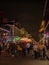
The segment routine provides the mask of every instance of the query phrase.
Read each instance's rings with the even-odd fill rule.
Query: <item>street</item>
[[[49,0],[33,0],[31,1],[27,0],[29,1],[25,0],[27,1],[23,0],[25,1],[21,0],[23,1],[13,0],[8,0],[10,1],[5,0],[1,1],[3,0],[0,0],[0,65],[49,65]]]
[[[36,60],[31,57],[17,57],[19,56],[15,57],[2,57],[4,56],[0,57],[0,65],[28,65],[26,64],[31,65],[37,65],[35,64],[40,65],[49,65],[49,61],[47,60]]]

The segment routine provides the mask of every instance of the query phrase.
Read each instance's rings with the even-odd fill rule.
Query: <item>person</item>
[[[33,47],[34,55],[35,60],[38,56],[38,44],[36,42]]]
[[[38,46],[39,51],[39,55],[40,59],[46,58],[45,57],[45,52],[46,54],[45,50],[45,46],[42,41],[41,41]]]
[[[26,54],[26,46],[25,42],[21,42],[22,52],[22,56],[25,56]]]
[[[14,56],[15,54],[15,43],[11,42],[13,43],[10,43],[9,47],[10,55]]]
[[[10,55],[9,50],[10,42],[8,42],[7,45],[7,50],[6,50],[8,57]]]
[[[30,52],[30,44],[29,41],[26,45],[27,50],[27,54],[31,53]]]
[[[0,56],[1,54],[2,48],[3,44],[2,46],[2,41],[0,41]]]
[[[43,59],[46,59],[46,54],[47,50],[45,45],[43,45]]]
[[[0,43],[0,56],[1,54],[1,49],[2,51],[1,45]]]
[[[22,48],[20,44],[18,44],[17,47],[19,56],[23,55],[22,54]]]

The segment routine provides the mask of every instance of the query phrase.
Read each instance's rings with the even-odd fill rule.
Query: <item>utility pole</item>
[[[44,8],[43,13],[43,18],[45,15],[46,9],[48,1],[49,0],[45,0]]]
[[[14,27],[14,23],[12,26],[12,34],[14,37],[14,31],[15,33]]]
[[[44,8],[43,13],[43,17],[45,17],[46,11],[48,0],[45,0]],[[44,30],[44,42],[43,42],[45,45],[46,37],[45,31],[48,25],[48,22]]]
[[[45,28],[44,33],[47,28],[49,24],[49,20]]]
[[[11,21],[13,22],[12,29],[12,35],[15,36],[15,20]]]
[[[49,0],[45,0],[45,3],[43,13],[43,17],[45,17],[46,9],[48,1]],[[45,32],[45,31],[48,25],[48,22],[44,30],[44,34]]]
[[[43,13],[43,17],[44,19],[46,12],[46,11],[48,0],[45,0],[44,7]],[[44,29],[44,37],[45,35],[45,31],[48,25],[48,23]],[[43,19],[44,21],[45,23],[45,20]]]

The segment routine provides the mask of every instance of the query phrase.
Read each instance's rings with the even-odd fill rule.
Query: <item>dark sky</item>
[[[0,11],[3,11],[5,16],[9,17],[10,18],[16,18],[20,24],[26,28],[29,32],[29,33],[33,34],[34,33],[36,35],[38,31],[42,18],[43,14],[43,9],[45,0],[33,0],[32,2],[30,1],[26,2],[28,1],[22,2],[21,0],[20,2],[16,1],[12,0],[14,1],[5,1],[7,2],[4,1],[0,2]]]

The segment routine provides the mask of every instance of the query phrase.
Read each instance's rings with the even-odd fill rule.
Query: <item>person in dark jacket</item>
[[[13,57],[15,53],[15,43],[10,43],[9,49],[10,51],[10,53]]]
[[[0,40],[0,54],[1,56],[2,46],[2,42]]]

